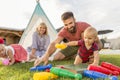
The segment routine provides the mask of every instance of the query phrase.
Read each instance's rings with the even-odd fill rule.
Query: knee
[[[65,58],[65,56],[61,53],[56,53],[54,57],[54,60],[61,60]]]
[[[74,65],[77,65],[82,63],[82,59],[78,61],[75,60],[74,62]]]

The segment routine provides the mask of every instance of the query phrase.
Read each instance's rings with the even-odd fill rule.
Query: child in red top
[[[80,46],[78,50],[78,54],[75,59],[74,64],[76,65],[77,64],[84,63],[88,62],[93,64],[94,65],[98,65],[99,61],[98,46],[95,41],[97,40],[97,33],[96,29],[92,27],[88,27],[84,32],[84,36],[83,40],[76,41],[72,41],[67,43],[65,43],[65,45],[70,46],[76,46],[76,45]]]
[[[9,46],[5,46],[4,44],[4,40],[2,39],[0,39],[0,57],[3,58],[9,59],[9,61],[10,61],[8,65],[11,65],[15,63],[16,62],[24,62],[28,60],[28,54],[27,56],[28,53],[26,51],[21,45],[17,44],[13,44]]]

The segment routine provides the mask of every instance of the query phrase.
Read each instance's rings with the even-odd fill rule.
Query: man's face
[[[76,32],[75,19],[72,17],[68,18],[68,19],[63,21],[65,29],[66,27],[67,29],[70,33],[75,33]]]

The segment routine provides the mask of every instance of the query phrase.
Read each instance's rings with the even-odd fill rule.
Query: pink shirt
[[[11,47],[13,47],[15,54],[14,52],[14,56],[15,62],[20,62],[24,60],[25,62],[27,59],[27,52],[21,45],[17,44],[12,44]]]
[[[69,41],[76,41],[81,39],[81,33],[84,32],[85,29],[90,26],[90,25],[84,22],[76,22],[76,31],[77,29],[76,33],[73,34],[72,32],[72,34],[69,32],[68,31],[66,28],[63,28],[59,31],[58,36],[62,37],[68,40]]]

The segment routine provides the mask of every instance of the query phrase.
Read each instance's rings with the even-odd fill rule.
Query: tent
[[[19,44],[21,44],[25,49],[32,44],[32,35],[33,33],[36,29],[37,25],[39,25],[39,23],[44,22],[45,22],[48,27],[48,33],[50,37],[50,41],[53,41],[55,39],[57,32],[49,20],[45,13],[40,5],[39,1],[37,1],[37,4],[34,11],[28,24],[27,27],[24,32],[20,40]]]

